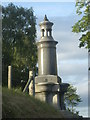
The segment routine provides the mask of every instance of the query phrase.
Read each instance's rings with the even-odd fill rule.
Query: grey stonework
[[[44,82],[42,83],[47,82],[58,83],[56,82],[61,83],[61,78],[59,76],[53,75],[43,75],[41,76],[36,76],[35,79],[35,84],[40,83]]]
[[[61,79],[57,74],[57,65],[56,50],[56,46],[58,42],[53,39],[52,34],[52,27],[53,23],[48,20],[46,14],[44,20],[44,21],[39,24],[41,29],[41,37],[39,41],[38,43],[37,41],[38,55],[38,76],[35,77],[35,97],[50,104],[51,104],[58,109],[65,109],[64,100],[64,93],[66,92],[69,85],[70,84],[64,83],[62,83]]]
[[[41,36],[43,33],[43,37],[42,35],[41,38],[39,42],[37,43],[38,51],[38,74],[39,76],[44,75],[57,75],[57,67],[56,52],[56,46],[58,42],[53,39],[51,31],[52,31],[52,27],[53,23],[49,21],[50,20],[44,18],[44,21],[40,23],[41,32]]]

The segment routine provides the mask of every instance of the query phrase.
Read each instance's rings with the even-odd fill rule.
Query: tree
[[[80,101],[81,103],[81,98],[80,97],[76,92],[76,88],[70,85],[68,88],[66,93],[65,94],[64,99],[66,106],[67,109],[73,113],[75,112],[75,108],[73,107],[76,107],[79,103]],[[77,110],[76,113],[78,113]]]
[[[81,33],[81,36],[79,40],[80,42],[79,46],[80,48],[83,47],[90,49],[90,38],[89,40],[90,36],[90,31],[88,31],[89,29],[90,20],[89,19],[90,15],[89,4],[89,0],[76,0],[76,8],[77,8],[76,12],[79,16],[80,14],[82,18],[79,20],[77,21],[79,22],[76,22],[72,29],[72,32],[79,33]]]
[[[35,67],[35,66],[37,62],[37,50],[35,38],[36,38],[36,17],[34,16],[34,12],[32,8],[28,9],[22,7],[18,7],[11,3],[6,7],[3,7],[2,5],[2,55],[3,69],[3,77],[6,76],[7,78],[7,72],[5,75],[5,71],[7,71],[7,66],[10,65],[15,66],[13,67],[17,70],[12,72],[14,72],[13,76],[16,72],[17,74],[17,80],[20,81],[22,72],[27,71],[27,69],[31,69],[31,68]],[[26,76],[24,75],[23,77],[26,77],[27,75]]]

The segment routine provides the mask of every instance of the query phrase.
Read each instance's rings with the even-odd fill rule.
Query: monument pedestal
[[[45,83],[39,83],[35,84],[35,97],[42,101],[46,102],[53,105],[54,106],[59,109],[60,109],[60,102],[59,98],[60,86],[57,82],[57,84],[50,82],[52,83],[48,82],[43,82]]]
[[[64,94],[66,91],[68,86],[69,85],[65,83],[61,83],[61,79],[59,77],[52,75],[49,75],[45,76],[41,76],[35,77],[35,97],[40,100],[48,103],[53,105],[55,108],[60,109],[65,109],[64,100]],[[58,82],[59,80],[59,84]]]

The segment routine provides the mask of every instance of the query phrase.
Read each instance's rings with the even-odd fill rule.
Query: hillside
[[[32,96],[27,95],[29,94],[23,93],[19,90],[17,89],[8,90],[7,88],[3,88],[2,91],[2,114],[3,118],[74,118],[78,117],[76,118],[80,117],[76,115],[71,113],[68,111],[63,111],[65,110],[61,111],[57,110],[52,106],[46,103],[40,101],[36,99]]]
[[[30,96],[27,94],[20,92],[20,90],[8,90],[7,88],[3,88],[2,93],[3,93],[2,98],[2,110],[3,118],[50,118],[48,117],[53,118],[64,118],[64,117],[60,112],[55,109],[50,105],[46,103],[40,101],[31,96]]]

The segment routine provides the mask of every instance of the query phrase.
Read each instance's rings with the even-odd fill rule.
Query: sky
[[[76,13],[75,3],[74,0],[69,1],[65,2],[49,2],[34,2],[28,2],[27,1],[25,2],[14,2],[15,5],[20,6],[27,8],[33,7],[34,11],[34,15],[35,14],[37,18],[36,23],[37,21],[36,29],[37,27],[37,42],[40,38],[40,29],[38,24],[42,21],[43,21],[44,15],[46,14],[49,20],[54,23],[53,28],[53,36],[54,40],[58,41],[57,50],[57,63],[58,75],[63,79],[61,80],[65,83],[69,83],[73,85],[77,88],[77,92],[81,97],[83,102],[79,104],[80,105],[76,108],[81,112],[79,114],[85,117],[89,116],[88,115],[88,68],[88,54],[86,49],[78,47],[79,43],[79,39],[81,35],[81,34],[72,33],[72,27],[80,18]],[[5,2],[9,0],[1,1],[3,2],[2,5],[7,5],[7,2]]]
[[[28,2],[75,2],[75,0],[2,0],[2,2],[25,2],[23,3]]]

